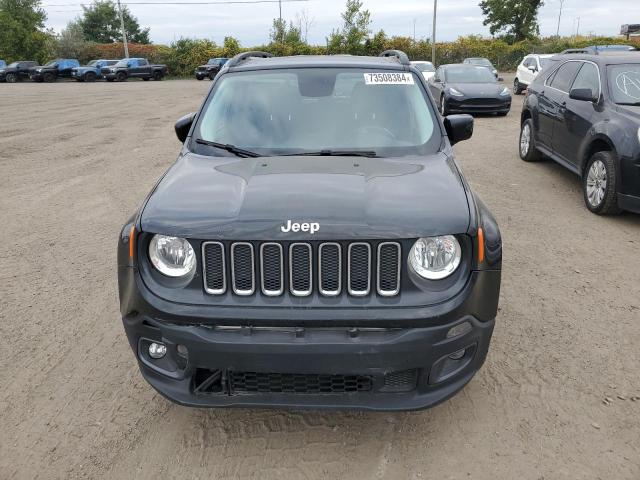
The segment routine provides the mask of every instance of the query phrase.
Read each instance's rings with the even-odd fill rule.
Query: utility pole
[[[436,64],[436,27],[437,5],[437,0],[434,0],[433,24],[432,29],[432,62],[435,67]]]
[[[121,26],[123,42],[124,48],[125,58],[129,59],[129,55],[127,39],[126,34],[124,21],[122,9],[121,5],[120,0],[117,0],[117,3],[118,7]]]
[[[577,18],[577,19],[576,37],[579,36],[580,19],[579,15]]]
[[[560,23],[561,19],[562,11],[564,0],[560,0],[560,8],[559,12],[557,28],[556,37],[559,37],[559,33]]]
[[[279,0],[279,25],[281,30],[280,34],[281,38],[280,37],[280,41],[282,44],[284,40],[283,35],[284,37],[284,27],[282,23],[282,0]]]
[[[414,44],[416,41],[416,18],[414,18],[413,21],[413,38]]]

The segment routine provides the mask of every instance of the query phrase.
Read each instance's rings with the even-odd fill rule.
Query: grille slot
[[[219,295],[225,293],[226,289],[225,260],[225,253],[223,244],[219,242],[205,242],[202,247],[203,269],[204,273],[203,277],[205,290],[208,294]]]
[[[393,242],[383,242],[378,245],[377,254],[377,292],[382,296],[394,296],[398,294],[400,289],[400,268],[401,248],[399,243]]]
[[[284,278],[283,255],[283,250],[281,245],[277,243],[264,243],[260,246],[261,268],[261,286],[263,294],[270,296],[278,296],[282,294],[284,290]]]
[[[356,375],[312,374],[271,373],[241,372],[229,371],[229,379],[231,392],[238,393],[278,393],[323,394],[359,392],[372,391],[372,378],[368,376]]]
[[[370,291],[371,275],[371,246],[367,243],[351,243],[348,249],[348,293],[354,296],[364,296],[368,295]]]
[[[312,292],[312,249],[310,244],[304,243],[293,243],[290,247],[289,263],[290,285],[291,293],[295,296],[309,296]]]
[[[416,387],[418,370],[415,369],[393,372],[384,376],[384,384],[380,391],[389,392],[406,392],[411,391]]]
[[[318,272],[320,293],[325,296],[335,296],[340,295],[342,283],[342,266],[341,249],[340,244],[334,243],[324,243],[319,246],[318,254],[319,258],[318,262],[319,268]]]
[[[254,252],[252,244],[243,242],[231,244],[231,268],[233,291],[238,295],[244,296],[251,295],[255,292]]]

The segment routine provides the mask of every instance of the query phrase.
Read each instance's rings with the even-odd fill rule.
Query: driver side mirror
[[[188,135],[195,118],[196,113],[190,113],[180,118],[175,124],[174,128],[177,136],[181,143],[184,143]]]
[[[451,145],[453,145],[461,141],[471,138],[473,132],[474,120],[472,116],[467,114],[462,114],[458,115],[449,115],[444,118],[444,126]]]
[[[597,102],[598,100],[592,89],[588,88],[576,88],[571,90],[569,94],[569,98],[576,100],[582,101],[593,102]]]
[[[537,72],[537,68],[534,66],[528,66],[527,68],[533,73]]]

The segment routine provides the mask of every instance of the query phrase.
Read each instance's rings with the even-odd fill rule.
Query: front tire
[[[17,81],[17,75],[13,73],[8,73],[7,75],[6,73],[5,81],[8,83],[16,83]]]
[[[55,81],[55,77],[54,74],[50,73],[45,73],[43,76],[43,81],[47,83],[51,83]]]
[[[210,72],[208,76],[211,81],[213,81],[216,75],[216,72]]]
[[[535,147],[533,122],[531,118],[527,118],[522,124],[519,140],[519,154],[521,159],[527,162],[533,162],[541,160],[541,154]]]
[[[92,72],[89,72],[85,74],[84,79],[87,82],[95,82],[97,77],[97,75],[96,74]]]
[[[163,75],[162,72],[158,71],[156,71],[155,73],[154,71],[153,77],[154,81],[160,81],[163,79]]]
[[[604,151],[602,152],[597,152],[589,159],[582,179],[584,200],[587,207],[591,212],[600,215],[614,215],[622,212],[617,203],[617,195],[616,188],[618,175],[617,164],[615,156],[612,152]]]
[[[524,89],[517,78],[514,79],[513,89],[513,93],[516,95],[520,95]]]
[[[123,72],[118,72],[116,76],[116,80],[119,82],[123,82],[127,80],[127,74]]]

